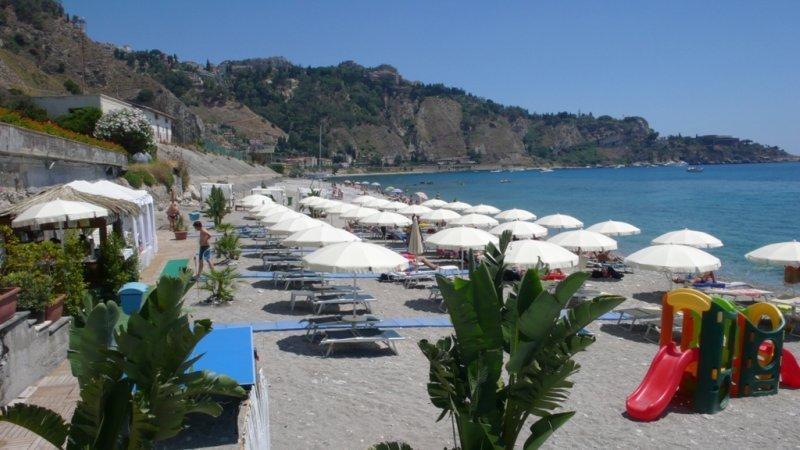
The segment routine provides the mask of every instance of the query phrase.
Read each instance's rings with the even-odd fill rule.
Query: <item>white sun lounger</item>
[[[320,314],[326,306],[333,305],[353,304],[354,306],[361,305],[368,311],[371,312],[371,303],[376,300],[373,296],[365,294],[355,294],[351,292],[333,293],[335,294],[323,293],[317,293],[312,291],[304,290],[302,291],[293,291],[290,298],[290,309],[293,310],[296,302],[301,299],[308,303],[315,312],[315,314]]]
[[[399,354],[394,342],[406,339],[393,329],[362,328],[351,330],[341,330],[325,331],[325,336],[320,342],[321,347],[326,347],[324,356],[328,356],[332,353],[335,346],[345,344],[379,343],[383,343],[396,354]]]

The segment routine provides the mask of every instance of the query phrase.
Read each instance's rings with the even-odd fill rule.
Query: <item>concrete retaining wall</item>
[[[15,398],[29,386],[56,368],[66,357],[69,344],[69,333],[71,318],[65,317],[54,323],[44,326],[36,327],[35,320],[29,319],[30,312],[17,312],[12,318],[0,325],[0,372],[0,405],[5,405]]]
[[[16,127],[12,125],[0,123],[0,186],[21,189],[32,187],[41,187],[64,183],[79,179],[93,180],[98,179],[115,179],[127,166],[127,156],[78,142]]]

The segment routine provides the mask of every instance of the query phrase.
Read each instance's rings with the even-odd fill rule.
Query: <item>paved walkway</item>
[[[173,232],[166,230],[157,230],[157,236],[159,249],[150,265],[140,272],[140,281],[149,284],[155,284],[167,261],[174,259],[189,259],[192,270],[196,270],[193,259],[194,254],[197,250],[197,232],[190,231],[189,236],[186,240],[180,241],[175,240]]]
[[[21,393],[17,400],[11,403],[22,403],[35,404],[56,411],[68,422],[71,418],[76,404],[79,399],[79,390],[76,379],[72,376],[68,360],[64,360],[55,370]],[[51,449],[55,448],[46,441],[34,434],[20,427],[6,423],[0,423],[0,449]]]

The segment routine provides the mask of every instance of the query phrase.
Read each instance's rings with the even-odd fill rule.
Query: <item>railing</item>
[[[270,450],[270,442],[269,407],[267,381],[263,373],[263,369],[259,369],[257,379],[249,394],[248,403],[249,409],[245,418],[243,438],[244,439],[243,446],[244,450]]]

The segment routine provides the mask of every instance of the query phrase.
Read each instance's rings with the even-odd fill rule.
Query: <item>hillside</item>
[[[324,155],[337,162],[350,161],[371,165],[423,163],[448,158],[468,158],[484,163],[562,165],[619,164],[684,160],[691,163],[759,162],[795,159],[779,148],[724,136],[686,137],[660,137],[642,117],[617,118],[566,113],[532,114],[522,108],[501,105],[454,88],[405,80],[391,65],[366,68],[349,61],[333,67],[299,67],[282,58],[226,61],[218,65],[185,62],[157,50],[132,51],[93,41],[84,35],[82,21],[65,13],[55,0],[0,0],[0,88],[16,88],[30,95],[66,93],[65,82],[73,81],[85,92],[101,92],[163,110],[179,119],[175,132],[177,143],[250,152],[275,147],[279,156],[316,155],[321,128]]]

